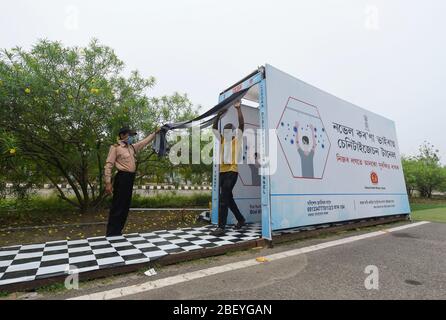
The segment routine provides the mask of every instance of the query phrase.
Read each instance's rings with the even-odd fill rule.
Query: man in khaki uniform
[[[106,192],[113,195],[112,205],[110,209],[108,222],[106,236],[117,236],[121,235],[126,222],[131,202],[134,181],[136,168],[136,160],[135,155],[150,143],[154,139],[156,134],[159,130],[149,135],[144,139],[135,143],[136,132],[126,127],[120,129],[119,134],[119,140],[117,144],[111,146],[106,160],[105,169],[105,174]],[[114,166],[119,171],[116,173],[112,186],[112,170]]]

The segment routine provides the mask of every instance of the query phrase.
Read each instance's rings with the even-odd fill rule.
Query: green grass
[[[209,204],[211,200],[211,194],[205,193],[198,193],[190,195],[180,195],[172,193],[172,194],[159,195],[151,197],[147,197],[136,195],[132,198],[132,207],[145,208],[183,208],[197,207],[208,208]]]
[[[47,197],[32,196],[27,199],[20,200],[11,198],[5,199],[0,199],[0,212],[11,211],[49,211],[72,210],[75,208],[66,202],[55,196]]]
[[[411,203],[410,205],[412,212],[417,211],[430,209],[441,208],[446,208],[446,204],[445,203],[441,203],[433,202],[431,203]]]
[[[152,196],[146,196],[134,195],[132,201],[132,207],[147,208],[183,208],[197,207],[208,208],[212,196],[208,193],[198,193],[190,195],[180,195],[173,193],[167,194]],[[19,212],[30,211],[43,211],[47,212],[76,211],[76,208],[66,202],[55,196],[47,197],[33,196],[26,200],[8,199],[0,199],[0,212],[11,212],[15,211]],[[109,207],[111,202],[111,197],[108,197],[104,204],[105,208]]]
[[[44,293],[56,293],[61,292],[67,290],[64,283],[62,282],[60,283],[56,283],[40,287],[37,290],[36,288],[36,292],[43,294]]]
[[[430,209],[413,211],[411,215],[412,219],[418,221],[422,220],[424,221],[441,222],[446,223],[446,207],[444,206],[442,207]]]
[[[411,214],[412,219],[416,221],[420,221],[422,220],[427,221],[438,222],[442,222],[446,223],[446,203],[445,199],[428,199],[414,198],[410,205],[412,213]]]
[[[0,298],[8,297],[9,295],[9,293],[8,292],[0,291]]]

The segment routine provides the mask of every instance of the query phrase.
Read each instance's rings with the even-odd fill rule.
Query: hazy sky
[[[396,124],[401,153],[414,154],[425,139],[439,148],[444,163],[446,159],[446,137],[444,133],[446,113],[446,18],[446,2],[439,0],[402,0],[364,1],[360,0],[238,1],[185,0],[169,1],[106,1],[16,0],[2,2],[0,13],[0,48],[8,48],[19,45],[28,48],[39,38],[62,41],[66,45],[86,45],[91,38],[98,38],[101,42],[114,48],[121,59],[125,61],[128,69],[137,69],[145,76],[156,76],[157,82],[152,95],[170,94],[175,91],[187,93],[194,103],[203,105],[203,110],[216,103],[219,92],[254,70],[257,66],[269,63],[305,81],[339,97],[394,120]]]

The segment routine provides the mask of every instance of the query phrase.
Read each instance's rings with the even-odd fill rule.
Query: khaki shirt
[[[132,172],[136,172],[136,161],[135,154],[142,150],[145,147],[154,139],[156,133],[152,133],[144,139],[130,146],[120,139],[117,144],[111,146],[107,157],[104,169],[105,183],[111,183],[112,173],[113,167],[116,167],[118,171]]]

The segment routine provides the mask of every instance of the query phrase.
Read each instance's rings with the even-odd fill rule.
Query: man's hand
[[[219,111],[217,115],[217,119],[219,119],[227,112],[227,108],[226,110]]]
[[[110,183],[106,183],[105,190],[106,194],[112,194],[113,190],[112,184]]]
[[[238,100],[234,105],[234,106],[237,111],[239,124],[239,128],[243,133],[244,129],[244,121],[243,114],[241,110],[241,100]]]

